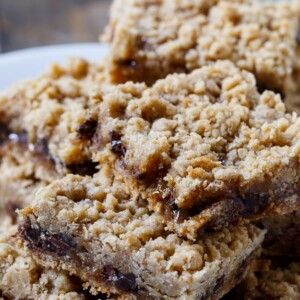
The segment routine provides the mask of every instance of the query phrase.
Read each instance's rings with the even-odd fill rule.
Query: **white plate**
[[[0,54],[0,92],[7,87],[16,81],[31,78],[38,75],[45,70],[50,63],[55,62],[63,64],[66,60],[66,58],[72,56],[85,58],[90,61],[98,61],[108,53],[108,45],[97,43],[86,43],[84,44],[75,44],[61,45],[47,46],[15,51],[3,54]]]

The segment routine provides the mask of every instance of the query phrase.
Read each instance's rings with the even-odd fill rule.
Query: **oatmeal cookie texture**
[[[93,111],[87,108],[89,102],[93,101],[91,96],[96,92],[103,82],[102,67],[97,65],[90,64],[80,58],[72,58],[64,68],[58,65],[52,65],[49,70],[37,78],[14,86],[1,94],[0,99],[0,210],[7,212],[12,218],[16,218],[15,209],[23,207],[29,203],[32,196],[38,188],[44,186],[68,172],[84,174],[91,174],[96,171],[96,164],[91,161],[87,152],[88,138],[93,129],[94,124],[93,117]]]
[[[164,213],[170,230],[194,240],[199,230],[216,229],[242,219],[257,219],[270,215],[287,213],[299,208],[300,176],[299,154],[300,138],[300,119],[294,114],[287,114],[279,95],[269,91],[260,94],[257,90],[254,76],[249,72],[241,71],[228,61],[220,61],[213,64],[194,71],[190,74],[175,74],[157,82],[151,88],[139,83],[128,83],[115,87],[104,95],[99,108],[99,124],[93,140],[94,160],[103,163],[110,161],[124,178],[125,184],[132,193],[136,191],[149,201],[151,209]]]
[[[148,210],[144,199],[132,200],[124,190],[122,181],[109,166],[102,166],[100,172],[92,178],[75,175],[69,175],[62,179],[54,182],[47,187],[38,191],[32,204],[21,212],[24,219],[19,231],[31,250],[45,265],[62,268],[80,277],[94,292],[115,293],[126,299],[176,299],[218,299],[240,281],[251,257],[263,240],[263,231],[249,224],[237,224],[217,232],[205,234],[194,242],[183,239],[165,229],[162,215]]]
[[[300,299],[300,263],[298,262],[289,263],[282,261],[275,261],[260,259],[252,263],[251,270],[243,283],[234,290],[227,296],[223,299],[229,300],[240,299],[250,300],[267,299],[273,300],[281,299],[283,300]]]
[[[168,74],[176,72],[187,72],[221,59],[227,59],[235,62],[237,66],[255,74],[260,89],[266,88],[285,93],[290,80],[296,57],[298,22],[299,13],[292,5],[285,3],[261,3],[257,1],[205,1],[141,0],[127,0],[125,6],[123,0],[115,1],[112,11],[110,22],[103,39],[111,42],[112,46],[110,69],[113,81],[124,82],[128,80],[152,82]]]
[[[17,300],[24,299],[41,300],[45,300],[49,299],[54,300],[81,300],[88,299],[80,291],[81,287],[75,279],[70,277],[67,272],[44,268],[33,259],[29,251],[21,240],[16,237],[17,228],[12,226],[6,228],[6,232],[0,235],[0,299]]]

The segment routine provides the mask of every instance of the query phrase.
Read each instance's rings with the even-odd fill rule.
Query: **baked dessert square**
[[[111,42],[110,64],[109,68],[112,80],[116,82],[125,82],[129,80],[152,82],[171,73],[180,72],[186,73],[203,66],[219,60],[231,60],[239,67],[253,73],[256,77],[258,86],[261,90],[270,89],[283,94],[287,92],[297,55],[297,39],[299,12],[293,5],[286,3],[263,3],[259,1],[224,1],[210,0],[194,1],[128,0],[124,6],[124,0],[117,0],[113,6],[109,25],[104,36],[104,40]]]
[[[91,174],[97,171],[96,164],[91,161],[87,148],[89,141],[83,134],[88,134],[94,122],[90,120],[94,112],[87,108],[93,106],[88,104],[93,101],[93,96],[104,81],[102,66],[90,63],[80,58],[71,58],[65,67],[54,64],[44,73],[38,77],[13,86],[0,94],[0,211],[7,214],[6,220],[11,215],[11,222],[15,223],[16,215],[15,210],[28,205],[37,189],[70,172],[84,174]],[[1,218],[0,223],[5,221]]]
[[[219,299],[241,280],[248,264],[254,256],[264,237],[264,232],[250,224],[237,224],[219,231],[205,234],[193,242],[179,237],[165,229],[164,219],[161,214],[149,211],[144,199],[133,200],[123,189],[122,178],[117,176],[109,166],[102,166],[100,172],[92,178],[87,176],[69,175],[38,191],[33,202],[21,212],[23,219],[19,231],[34,255],[46,266],[63,269],[81,278],[94,293],[98,292],[118,294],[123,299]]]
[[[102,163],[110,162],[125,180],[126,188],[137,197],[141,196],[148,201],[150,209],[164,214],[169,230],[183,236],[193,239],[206,230],[217,229],[242,219],[257,220],[268,216],[279,215],[291,212],[299,208],[299,181],[300,171],[299,164],[300,120],[295,113],[288,114],[280,96],[270,91],[258,93],[254,74],[239,69],[230,61],[220,61],[187,74],[175,74],[158,81],[151,88],[141,83],[128,83],[114,87],[103,95],[99,108],[98,124],[92,144],[93,160]]]

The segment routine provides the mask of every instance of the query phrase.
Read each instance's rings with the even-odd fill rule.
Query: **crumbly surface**
[[[168,74],[176,72],[187,72],[221,59],[227,59],[236,63],[239,67],[255,74],[260,88],[268,88],[285,93],[290,80],[296,57],[296,39],[298,28],[298,12],[288,3],[262,3],[258,1],[219,1],[215,0],[205,1],[199,1],[187,0],[183,1],[139,0],[128,0],[124,6],[124,1],[120,0],[113,6],[110,23],[104,38],[112,43],[110,71],[113,81],[124,82],[128,80],[152,82]]]
[[[42,160],[32,154],[32,152],[19,145],[15,145],[8,143],[5,145],[0,146],[0,150],[3,154],[0,159],[0,211],[7,215],[14,224],[17,220],[16,209],[24,207],[30,203],[34,194],[40,187],[44,186],[55,179],[59,178],[59,175],[55,171],[53,165],[50,161]]]
[[[17,232],[16,227],[7,227],[5,233],[0,234],[0,297],[5,297],[4,299],[13,300],[29,299],[36,300],[44,300],[48,299],[53,300],[81,300],[88,299],[79,291],[82,290],[81,286],[64,271],[59,271],[48,268],[44,268],[33,259],[29,251],[21,240],[15,236]]]
[[[3,92],[0,97],[0,209],[15,218],[15,210],[28,205],[37,189],[70,172],[84,174],[91,174],[97,171],[96,166],[90,159],[90,155],[87,151],[90,142],[82,132],[89,135],[94,127],[88,125],[93,123],[92,119],[93,113],[92,109],[93,95],[97,93],[104,81],[102,66],[88,63],[82,59],[72,58],[65,67],[54,64],[43,74],[37,78],[18,84]]]
[[[287,213],[299,207],[300,175],[299,155],[300,147],[300,119],[294,114],[287,114],[284,104],[278,94],[268,91],[261,94],[257,91],[255,78],[251,73],[239,70],[230,61],[221,61],[188,74],[171,75],[148,88],[143,84],[129,82],[115,87],[104,95],[99,107],[99,123],[93,141],[92,149],[94,160],[103,163],[111,162],[123,177],[131,194],[136,190],[148,200],[151,208],[165,214],[170,230],[194,240],[200,229],[212,228],[216,229],[242,218],[255,219],[270,215]]]
[[[1,140],[4,145],[8,142],[18,144],[22,143],[26,145],[29,150],[42,157],[51,159],[56,165],[56,170],[63,173],[76,169],[80,169],[77,164],[88,160],[88,154],[86,150],[88,142],[86,138],[82,136],[80,131],[87,128],[78,128],[83,122],[92,120],[94,112],[88,109],[92,106],[88,104],[93,101],[93,93],[104,83],[104,78],[101,65],[88,64],[85,60],[75,58],[70,60],[68,65],[64,68],[58,65],[52,65],[47,72],[35,79],[27,81],[13,87],[2,94],[0,100]]]
[[[247,276],[245,280],[232,295],[228,295],[225,299],[230,300],[239,299],[252,300],[265,299],[295,300],[300,299],[300,263],[296,262],[281,266],[269,260],[265,260],[261,259],[254,262],[252,266],[252,271]]]
[[[11,234],[7,234],[11,227],[19,222],[16,210],[25,207],[31,202],[36,191],[69,172],[78,173],[85,173],[96,172],[96,165],[88,159],[87,148],[89,141],[80,134],[89,130],[77,127],[92,117],[92,113],[88,108],[88,102],[93,102],[93,95],[97,93],[103,81],[102,66],[88,63],[82,59],[72,58],[66,66],[52,65],[49,70],[37,78],[18,84],[3,92],[0,96],[0,232],[0,299],[45,299],[60,300],[83,299],[103,299],[99,296],[93,296],[84,291],[79,280],[69,277],[66,272],[43,267],[32,258],[30,252],[23,243]]]
[[[257,93],[255,77],[246,71],[241,71],[228,61],[220,61],[195,71],[188,75],[172,75],[148,88],[145,84],[129,82],[119,86],[108,85],[100,67],[88,64],[84,61],[75,58],[66,68],[55,66],[39,78],[5,93],[0,100],[1,132],[1,154],[0,175],[1,195],[0,208],[8,211],[26,206],[37,189],[68,173],[84,175],[93,175],[97,173],[100,165],[110,163],[124,179],[127,192],[136,198],[142,197],[148,201],[149,208],[164,214],[169,230],[191,239],[196,239],[199,230],[216,229],[244,218],[255,219],[270,215],[287,213],[299,207],[299,131],[300,123],[295,114],[287,114],[279,95],[267,91],[262,94]]]
[[[291,213],[284,215],[274,217],[270,217],[263,220],[262,223],[267,230],[267,234],[264,243],[264,254],[271,256],[300,257],[300,211],[296,211]]]
[[[218,299],[232,288],[241,278],[250,258],[263,240],[263,232],[254,226],[241,224],[223,229],[218,232],[205,234],[194,242],[183,239],[165,229],[163,216],[158,213],[151,213],[143,199],[133,200],[124,190],[122,181],[109,166],[102,166],[101,171],[93,178],[70,175],[51,184],[37,193],[34,202],[21,213],[24,219],[20,232],[30,248],[44,264],[62,268],[78,276],[95,290],[107,293],[118,293],[125,299],[132,299],[149,296],[149,299],[182,299]]]

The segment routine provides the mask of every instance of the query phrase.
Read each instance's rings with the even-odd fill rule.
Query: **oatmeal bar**
[[[23,242],[16,237],[16,228],[10,227],[5,231],[7,232],[0,235],[0,299],[13,300],[29,299],[36,300],[44,300],[48,299],[55,300],[68,300],[87,299],[81,291],[83,290],[80,284],[78,285],[79,280],[76,280],[68,275],[66,271],[59,271],[43,267],[34,260]]]
[[[0,211],[5,211],[15,218],[14,209],[26,206],[37,189],[70,172],[84,174],[91,174],[97,171],[96,163],[92,162],[87,151],[89,131],[93,129],[93,112],[89,103],[93,101],[93,95],[96,91],[94,86],[100,87],[104,81],[101,65],[90,64],[80,58],[72,58],[64,68],[58,65],[52,65],[49,70],[37,78],[15,85],[0,95]]]
[[[47,266],[64,269],[81,278],[94,292],[115,293],[126,299],[218,299],[227,292],[241,279],[248,262],[263,239],[263,231],[249,224],[237,224],[219,231],[205,234],[194,242],[183,239],[165,229],[163,215],[149,211],[144,199],[133,200],[124,190],[122,181],[109,166],[102,166],[101,171],[93,178],[70,175],[51,184],[38,192],[30,207],[25,208],[21,213],[24,219],[19,231],[33,253]]]
[[[298,12],[291,4],[283,3],[260,3],[256,1],[220,1],[214,0],[208,1],[139,0],[117,0],[112,9],[110,22],[103,39],[112,43],[112,53],[110,57],[110,73],[114,82],[124,82],[130,80],[152,82],[168,74],[176,72],[189,72],[195,69],[221,59],[227,59],[235,62],[237,66],[255,74],[260,89],[266,88],[285,93],[290,80],[296,56],[298,21]]]
[[[300,119],[294,114],[287,114],[284,105],[279,95],[269,91],[258,94],[254,76],[249,72],[241,71],[228,61],[220,61],[213,64],[194,71],[190,74],[175,74],[157,82],[150,89],[139,83],[128,83],[115,87],[104,95],[99,108],[99,122],[93,141],[94,160],[103,163],[114,160],[115,167],[125,180],[126,185],[132,194],[135,189],[149,202],[149,207],[164,214],[170,230],[194,240],[199,230],[218,229],[241,219],[259,219],[271,215],[288,213],[299,208],[300,176],[299,156],[300,152]]]
[[[272,261],[266,259],[262,259],[253,262],[251,273],[250,271],[245,280],[238,288],[234,290],[227,296],[223,299],[230,300],[240,299],[251,300],[267,299],[270,300],[296,300],[300,299],[300,263],[296,262],[288,263]]]

